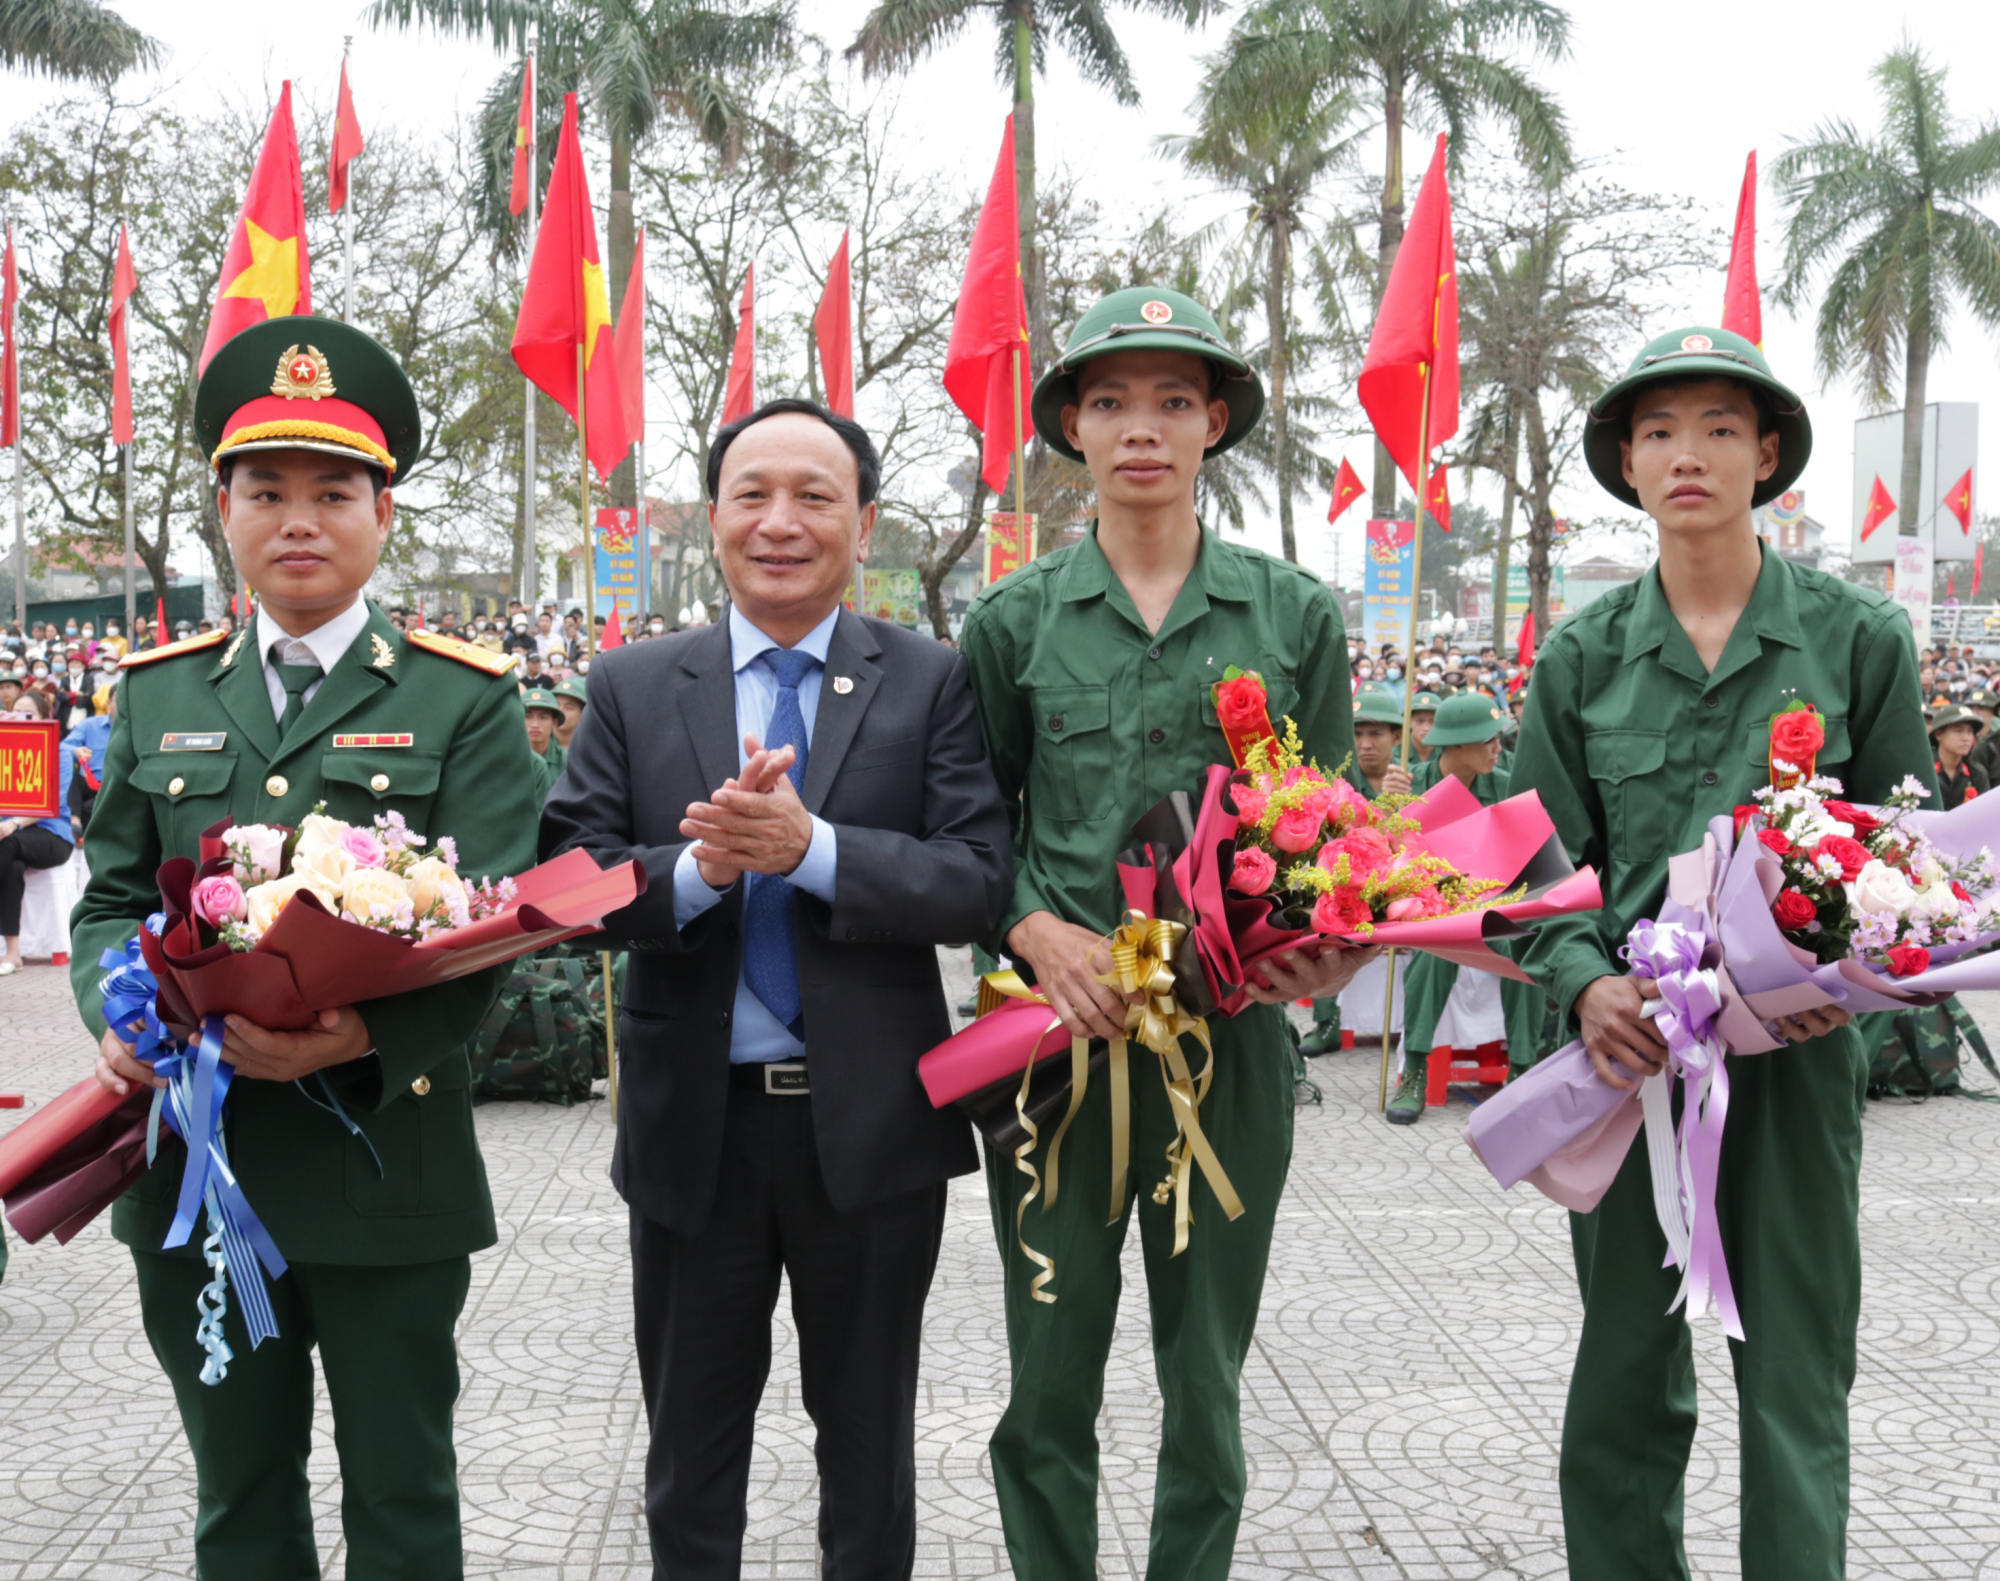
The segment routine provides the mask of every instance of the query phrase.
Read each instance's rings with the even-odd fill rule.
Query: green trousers
[[[1740,1552],[1743,1581],[1830,1581],[1844,1575],[1849,1488],[1848,1396],[1855,1374],[1860,1282],[1858,1187],[1866,1062],[1852,1027],[1802,1045],[1728,1061],[1731,1088],[1718,1192],[1721,1235],[1747,1339],[1729,1342],[1740,1413]],[[1697,1419],[1690,1332],[1683,1313],[1666,1311],[1679,1285],[1654,1214],[1645,1142],[1641,1137],[1595,1212],[1570,1218],[1585,1315],[1565,1417],[1559,1474],[1571,1581],[1686,1581],[1689,1573],[1682,1540],[1685,1471]]]
[[[468,1292],[469,1257],[390,1267],[293,1264],[270,1288],[279,1334],[252,1351],[232,1287],[224,1334],[235,1354],[225,1379],[212,1387],[199,1382],[204,1353],[196,1342],[197,1296],[210,1277],[201,1259],[135,1251],[142,1316],[154,1352],[170,1379],[196,1464],[198,1497],[195,1543],[199,1581],[319,1581],[307,1471],[315,1399],[311,1353],[317,1346],[329,1393],[343,1488],[342,1513],[348,1581],[455,1581],[464,1574],[451,1414],[460,1388],[453,1331]]]
[[[1045,1212],[1040,1197],[1029,1206],[1023,1230],[1028,1245],[1055,1260],[1054,1305],[1032,1300],[1029,1287],[1038,1271],[1016,1243],[1015,1208],[1029,1185],[1012,1154],[988,1149],[989,1194],[1003,1269],[1013,1394],[990,1443],[999,1507],[1017,1581],[1094,1581],[1097,1572],[1098,1416],[1121,1286],[1120,1254],[1136,1198],[1161,1404],[1161,1431],[1147,1581],[1222,1581],[1229,1573],[1246,1483],[1239,1419],[1240,1377],[1255,1325],[1277,1209],[1290,1161],[1294,1103],[1287,1034],[1277,1009],[1263,1006],[1231,1021],[1211,1020],[1217,1072],[1199,1118],[1246,1210],[1230,1222],[1197,1170],[1192,1191],[1193,1221],[1188,1250],[1174,1258],[1174,1209],[1152,1200],[1175,1129],[1156,1054],[1131,1046],[1132,1138],[1129,1192],[1110,1225],[1109,1081],[1099,1071],[1062,1148],[1057,1205]],[[1202,1052],[1191,1037],[1182,1043],[1195,1070]],[[1046,1133],[1032,1160],[1045,1163]]]

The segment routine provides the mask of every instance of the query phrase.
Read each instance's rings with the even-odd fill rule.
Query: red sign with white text
[[[55,817],[59,806],[59,726],[54,720],[0,720],[0,814],[41,818]]]

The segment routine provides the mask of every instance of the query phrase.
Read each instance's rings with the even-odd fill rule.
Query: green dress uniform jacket
[[[411,643],[371,603],[368,624],[327,675],[292,731],[282,741],[249,624],[225,644],[202,640],[127,668],[89,844],[91,880],[73,915],[73,991],[85,1022],[101,1037],[100,952],[122,947],[160,903],[154,874],[167,858],[197,855],[199,833],[218,822],[297,824],[321,802],[329,816],[362,825],[393,811],[431,840],[452,836],[467,881],[516,874],[534,865],[538,812],[535,772],[513,678]],[[289,1262],[390,1265],[446,1258],[495,1243],[492,1203],[472,1125],[469,1066],[462,1051],[506,975],[499,967],[433,987],[357,1005],[376,1044],[374,1054],[325,1073],[366,1144],[295,1084],[241,1079],[232,1086],[225,1123],[230,1158],[247,1196]],[[158,1252],[170,1225],[186,1150],[164,1133],[156,1165],[114,1207],[113,1234],[132,1247]],[[408,746],[347,745],[347,737],[407,736]]]
[[[1278,1006],[1256,1006],[1234,1019],[1211,1019],[1216,1079],[1201,1107],[1200,1122],[1246,1208],[1241,1219],[1226,1220],[1204,1181],[1194,1185],[1194,1230],[1186,1253],[1173,1258],[1173,1208],[1153,1202],[1154,1169],[1175,1128],[1151,1053],[1132,1047],[1132,1170],[1125,1204],[1108,1228],[1110,1083],[1094,1078],[1062,1150],[1060,1200],[1027,1214],[1026,1241],[1055,1260],[1054,1306],[1030,1297],[1034,1269],[1015,1242],[1015,1208],[1026,1185],[1011,1155],[988,1148],[989,1195],[1004,1273],[1013,1393],[991,1443],[999,1505],[1015,1574],[1023,1581],[1092,1581],[1097,1572],[1098,1413],[1119,1295],[1119,1258],[1135,1192],[1164,1410],[1148,1575],[1155,1581],[1222,1581],[1228,1574],[1247,1481],[1238,1424],[1240,1375],[1254,1330],[1276,1210],[1289,1164],[1293,1110],[1291,1033]],[[1114,862],[1135,820],[1172,790],[1198,791],[1210,764],[1229,761],[1212,694],[1230,664],[1263,674],[1275,727],[1291,716],[1310,756],[1332,771],[1353,749],[1344,629],[1333,595],[1302,569],[1203,532],[1199,558],[1157,633],[1150,633],[1099,547],[1094,530],[1080,542],[1044,557],[987,589],[969,613],[962,640],[992,765],[1009,808],[1017,885],[996,943],[1025,915],[1038,909],[1101,933],[1117,924],[1123,905]],[[1197,1070],[1204,1056],[1190,1038],[1182,1046]]]
[[[1510,785],[1539,792],[1574,861],[1595,864],[1603,881],[1604,910],[1541,923],[1520,957],[1571,1020],[1575,999],[1594,978],[1625,971],[1615,952],[1633,923],[1660,904],[1670,855],[1698,846],[1707,826],[1768,782],[1769,717],[1796,698],[1819,707],[1827,736],[1817,766],[1857,802],[1878,802],[1909,775],[1933,785],[1910,625],[1884,597],[1787,562],[1767,548],[1753,594],[1712,673],[1705,669],[1665,599],[1657,567],[1562,623],[1542,652]],[[1855,1375],[1860,1286],[1858,1183],[1866,1060],[1853,1026],[1766,1054],[1728,1057],[1731,1091],[1717,1197],[1722,1242],[1747,1334],[1731,1344],[1740,1409],[1741,1571],[1762,1581],[1834,1581],[1845,1574],[1848,1461],[1847,1397]],[[1645,1146],[1636,1143],[1595,1212],[1570,1216],[1584,1318],[1565,1416],[1560,1471],[1569,1575],[1576,1581],[1683,1581],[1688,1572],[1682,1537],[1685,1470],[1697,1421],[1689,1324],[1671,1305],[1679,1281],[1654,1214]]]
[[[1417,950],[1407,957],[1404,1048],[1406,1063],[1433,1050],[1436,1029],[1458,980],[1459,965]],[[1538,985],[1502,978],[1501,994],[1510,1064],[1518,1068],[1535,1062],[1545,1017],[1545,996]],[[1509,775],[1497,767],[1492,773],[1476,776],[1470,788],[1482,806],[1491,806],[1509,795]],[[1413,794],[1421,795],[1439,783],[1441,750],[1428,761],[1412,765]],[[1507,943],[1498,945],[1499,953],[1510,953]]]

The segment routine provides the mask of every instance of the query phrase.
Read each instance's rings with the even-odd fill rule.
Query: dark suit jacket
[[[843,610],[831,638],[801,799],[837,830],[836,903],[796,894],[796,940],[814,1123],[824,1181],[833,1205],[846,1212],[978,1167],[968,1123],[953,1110],[932,1110],[914,1071],[917,1058],[951,1033],[934,947],[982,937],[997,925],[1013,886],[1006,814],[984,750],[962,657],[930,638]],[[621,648],[600,657],[588,676],[588,705],[542,819],[544,854],[582,846],[605,865],[632,857],[645,867],[648,891],[605,925],[631,949],[619,1033],[621,1085],[612,1179],[626,1201],[669,1230],[698,1234],[710,1217],[720,1165],[731,1027],[741,948],[742,883],[682,931],[674,923],[673,871],[687,841],[677,828],[689,803],[707,798],[740,766],[728,626],[721,624]]]

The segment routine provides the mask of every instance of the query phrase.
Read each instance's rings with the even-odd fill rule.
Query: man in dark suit
[[[821,1481],[819,1536],[828,1581],[908,1578],[914,1562],[914,1411],[921,1318],[941,1239],[946,1180],[978,1166],[967,1122],[929,1106],[914,1072],[917,1058],[951,1032],[934,947],[982,936],[996,927],[1012,887],[1006,814],[983,749],[964,662],[951,648],[840,606],[868,549],[880,463],[864,431],[807,401],[776,401],[719,431],[706,461],[712,535],[732,603],[725,622],[604,654],[589,676],[589,705],[543,819],[543,849],[587,848],[606,864],[633,857],[647,870],[648,893],[605,925],[632,950],[619,1038],[622,1080],[612,1178],[631,1209],[637,1347],[651,1430],[646,1507],[658,1579],[732,1581],[739,1575],[754,1414],[769,1370],[771,1318],[782,1274],[788,1274]]]

